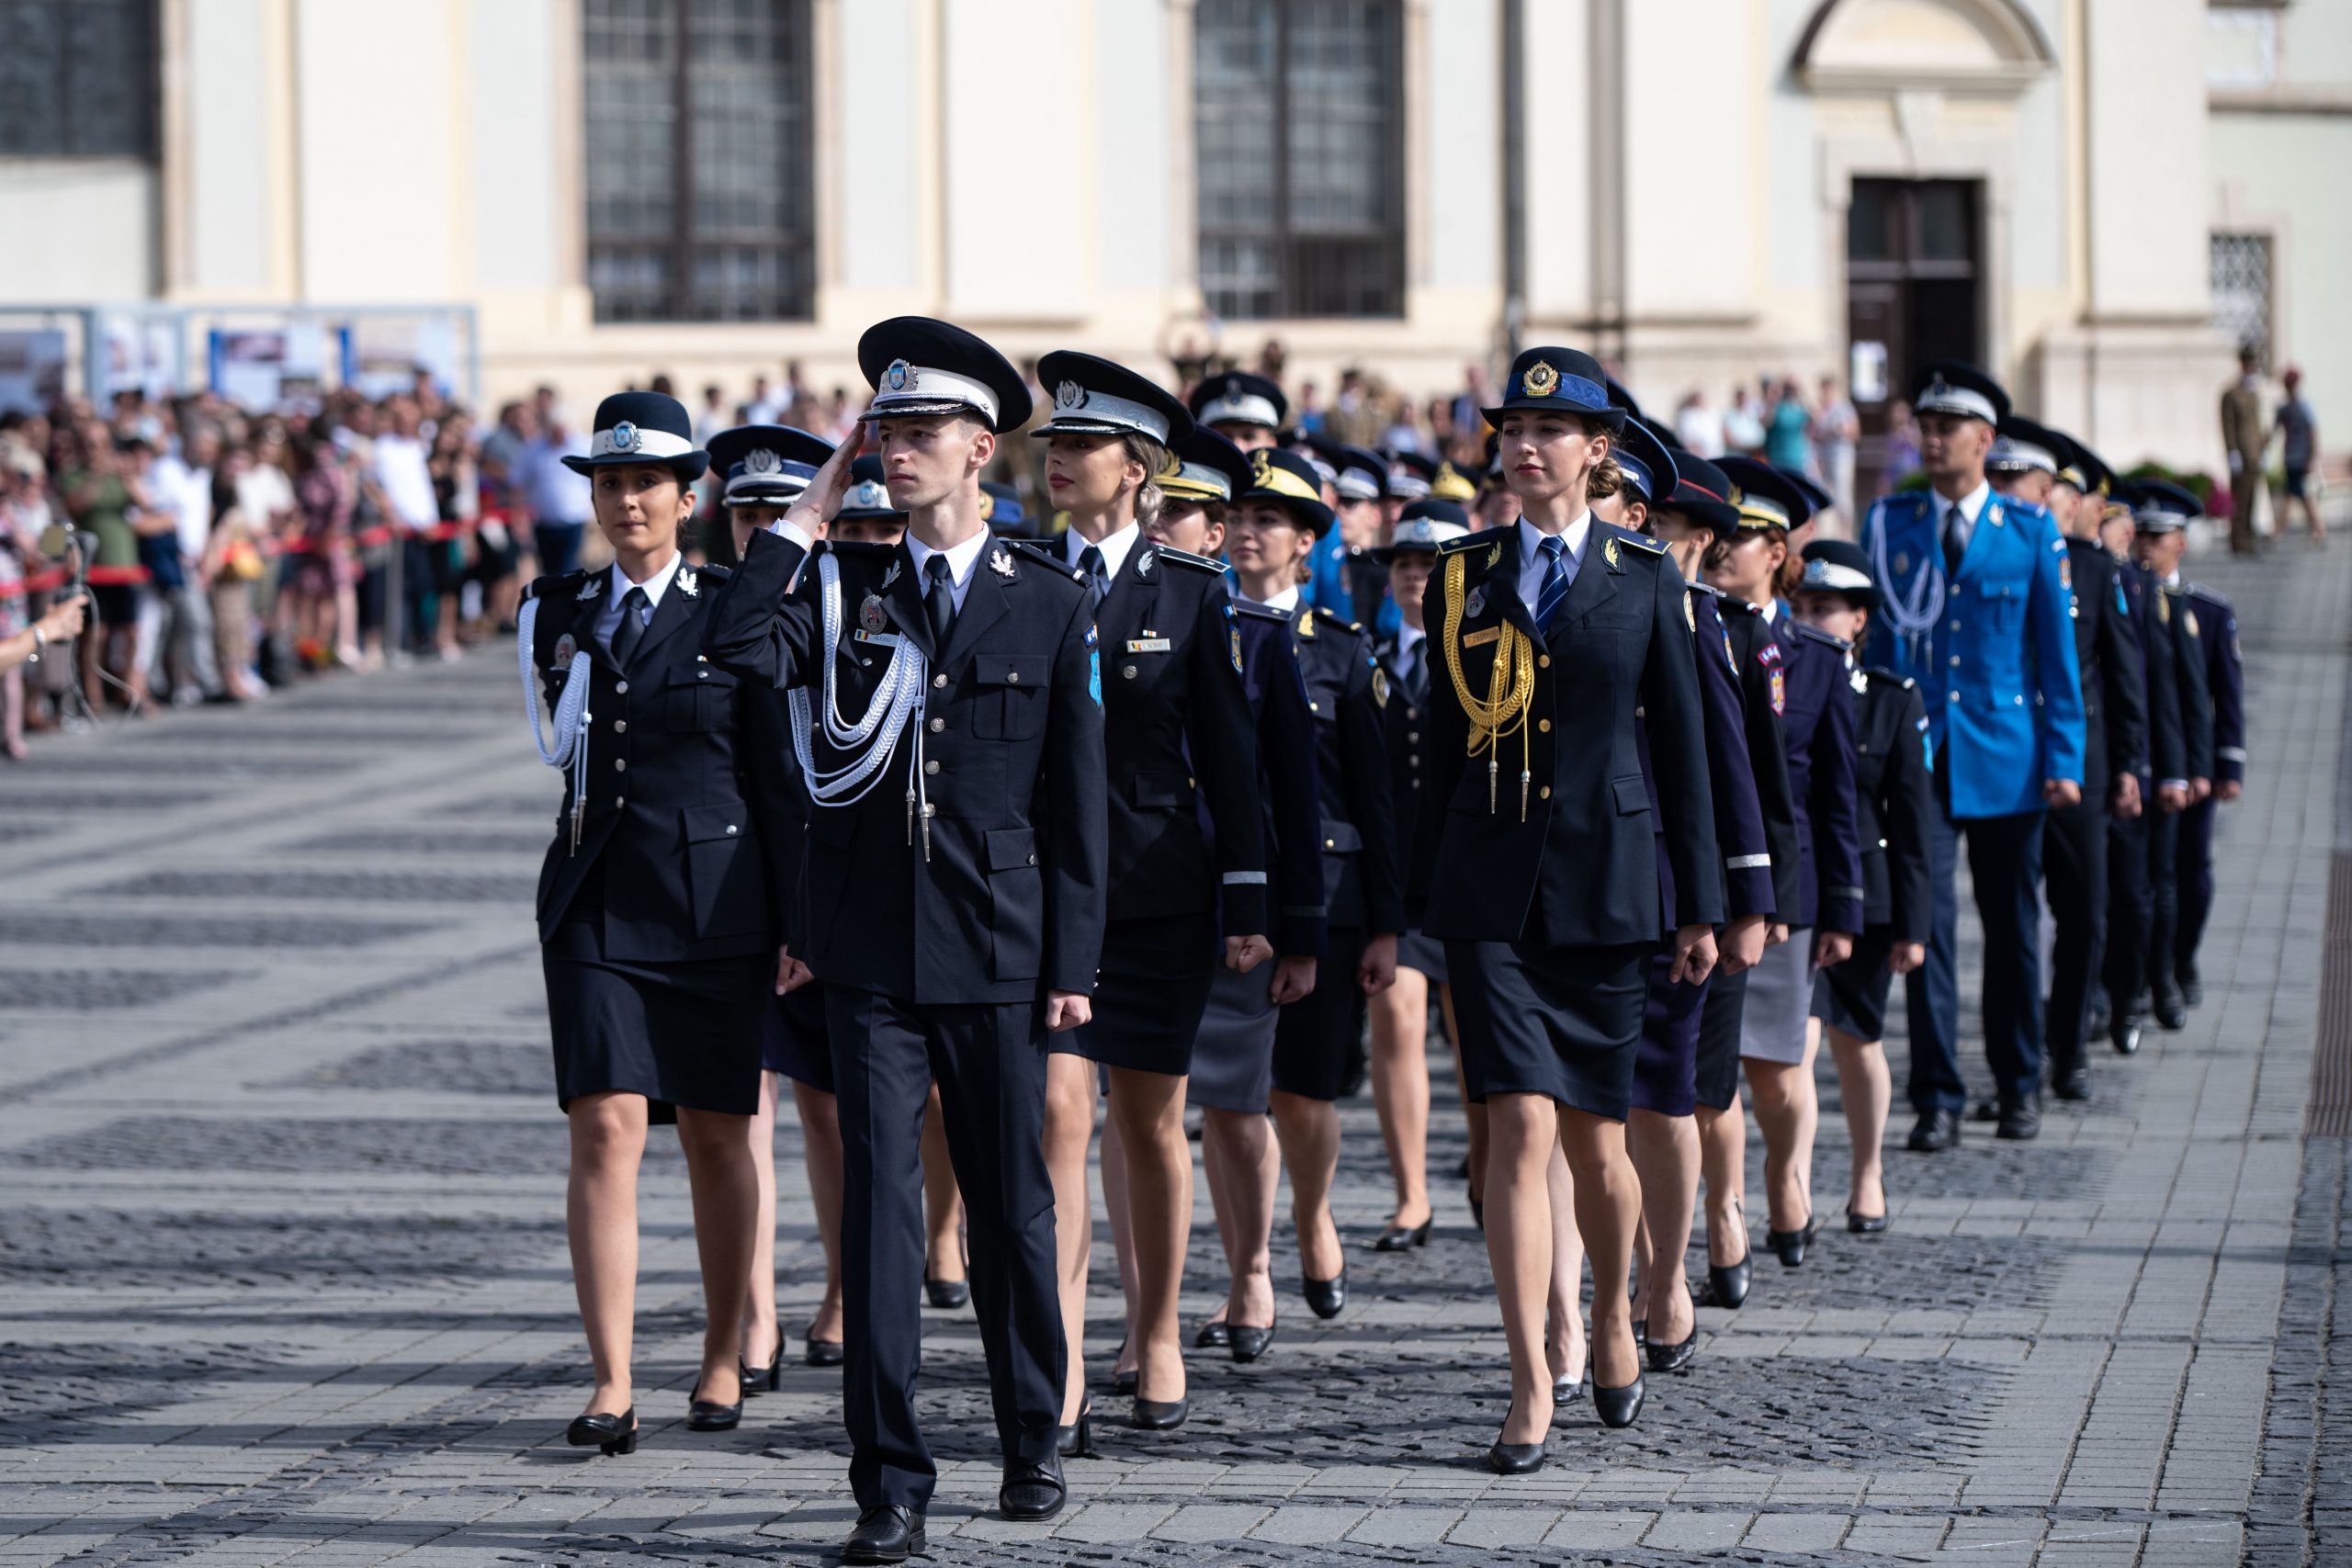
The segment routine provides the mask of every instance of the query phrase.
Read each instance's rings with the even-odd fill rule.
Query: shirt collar
[[[610,592],[616,603],[633,587],[642,589],[647,598],[650,608],[658,608],[664,593],[684,564],[683,553],[673,553],[667,564],[644,583],[633,583],[616,560],[610,567]]]
[[[1139,525],[1132,522],[1125,526],[1105,536],[1097,547],[1102,552],[1106,579],[1115,581],[1135,547],[1141,540]],[[1073,528],[1067,533],[1068,560],[1075,569],[1089,542]]]
[[[1426,630],[1399,621],[1396,655],[1401,668],[1416,645],[1427,639]]]
[[[1980,521],[1984,509],[1991,500],[1993,493],[1989,479],[1980,479],[1979,484],[1957,503],[1962,514],[1972,525]],[[1952,504],[1933,491],[1938,518],[1947,515]]]
[[[1588,509],[1578,514],[1561,533],[1568,558],[1580,563],[1592,522],[1592,515]],[[1523,562],[1538,559],[1543,533],[1523,515],[1517,521]]]
[[[985,528],[944,552],[935,550],[923,543],[910,530],[904,536],[918,578],[927,584],[927,561],[933,554],[944,554],[948,562],[952,582],[959,588],[967,582],[975,570],[982,551],[993,536]]]
[[[1287,613],[1296,610],[1300,604],[1299,589],[1294,586],[1284,588],[1266,601],[1252,601],[1237,592],[1236,597],[1241,598],[1244,603],[1261,604],[1263,607]]]

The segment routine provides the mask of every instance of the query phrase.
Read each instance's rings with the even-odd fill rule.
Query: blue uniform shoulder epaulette
[[[524,601],[546,598],[554,593],[564,592],[576,592],[592,574],[587,569],[580,569],[564,574],[542,576],[535,580],[525,588],[522,597]]]
[[[1082,586],[1082,576],[1054,552],[1043,546],[1023,540],[999,541],[1016,553],[1048,570],[1046,574],[1074,588]]]
[[[1327,607],[1316,606],[1313,612],[1318,619],[1326,625],[1353,632],[1362,632],[1361,623],[1342,616]]]
[[[1236,615],[1286,624],[1291,618],[1285,612],[1255,603],[1236,599],[1231,602]]]
[[[2223,609],[2233,612],[2233,605],[2226,596],[2205,585],[2193,582],[2187,584],[2185,592],[2190,595],[2200,598]]]
[[[1159,558],[1222,578],[1226,569],[1224,563],[1211,558],[1163,545],[1151,547]]]
[[[1805,638],[1843,651],[1849,650],[1853,645],[1849,641],[1803,622],[1792,622],[1792,628],[1796,635]]]
[[[1437,548],[1440,555],[1493,545],[1498,540],[1483,536],[1493,530],[1482,530],[1442,542]]]
[[[730,578],[734,569],[723,565],[707,563],[693,569],[698,576],[715,582],[723,583]]]
[[[1609,531],[1605,537],[1614,539],[1648,555],[1662,557],[1668,552],[1665,543],[1652,536],[1615,525],[1608,525]]]
[[[1905,690],[1914,689],[1917,685],[1916,680],[1882,667],[1865,667],[1864,674],[1873,682],[1896,686]]]
[[[1724,592],[1702,581],[1686,580],[1685,586],[1687,591],[1710,596],[1721,601],[1724,597]]]

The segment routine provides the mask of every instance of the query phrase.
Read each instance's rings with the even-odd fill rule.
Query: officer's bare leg
[[[1872,1217],[1887,1212],[1882,1168],[1882,1145],[1891,1100],[1891,1074],[1881,1042],[1865,1042],[1832,1027],[1826,1033],[1838,1067],[1841,1098],[1852,1147],[1849,1206],[1851,1213]]]
[[[1769,1225],[1780,1231],[1801,1230],[1811,1216],[1809,1170],[1817,1121],[1817,1100],[1811,1063],[1818,1043],[1818,1020],[1808,1020],[1804,1061],[1795,1066],[1744,1057],[1743,1064],[1759,1127],[1767,1145],[1765,1170]]]
[[[741,1346],[741,1318],[750,1279],[758,1203],[758,1182],[752,1158],[745,1117],[682,1107],[678,1111],[678,1135],[687,1162],[697,1251],[703,1280],[707,1317],[701,1372],[692,1399],[724,1404],[736,1404],[741,1397],[737,1359]]]
[[[1084,1390],[1083,1342],[1086,1298],[1092,1233],[1091,1200],[1088,1173],[1088,1153],[1093,1136],[1097,1083],[1096,1064],[1081,1056],[1057,1052],[1047,1057],[1044,1133],[1045,1156],[1054,1196],[1059,1296],[1067,1350],[1064,1398],[1058,1419],[1063,1426],[1076,1423]]]
[[[1623,1123],[1563,1106],[1556,1118],[1575,1182],[1576,1224],[1591,1259],[1594,1280],[1590,1371],[1595,1387],[1627,1387],[1641,1374],[1641,1361],[1632,1330],[1630,1302],[1624,1287],[1630,1266],[1633,1232],[1640,1214],[1639,1181],[1626,1152]]]
[[[755,1182],[755,1201],[751,1265],[742,1321],[740,1352],[745,1367],[756,1369],[767,1367],[778,1346],[778,1325],[775,1290],[775,1237],[776,1215],[774,1139],[780,1075],[763,1070],[760,1075],[759,1109],[748,1120],[747,1134]]]
[[[1630,1113],[1625,1142],[1639,1179],[1646,1249],[1640,1260],[1638,1312],[1653,1343],[1679,1344],[1689,1335],[1694,1320],[1685,1276],[1684,1260],[1692,1226],[1701,1168],[1701,1140],[1694,1116],[1668,1116],[1636,1107]]]
[[[1721,1111],[1702,1103],[1694,1111],[1700,1135],[1702,1181],[1705,1190],[1709,1263],[1717,1268],[1736,1267],[1747,1254],[1744,1208],[1745,1153],[1745,1114],[1735,1089],[1732,1105]]]
[[[1486,1168],[1486,1236],[1510,1353],[1512,1404],[1498,1440],[1508,1443],[1540,1442],[1549,1429],[1554,1404],[1545,1340],[1545,1310],[1553,1281],[1554,1225],[1547,1169],[1558,1154],[1561,1137],[1555,1103],[1544,1095],[1498,1094],[1487,1100],[1488,1146]]]
[[[1336,1105],[1276,1089],[1271,1094],[1275,1130],[1293,1188],[1295,1225],[1303,1275],[1320,1281],[1338,1278],[1345,1261],[1328,1202],[1335,1177],[1340,1132]]]
[[[1585,1254],[1576,1215],[1576,1185],[1562,1139],[1555,1134],[1553,1150],[1546,1167],[1545,1182],[1552,1233],[1550,1283],[1546,1303],[1546,1361],[1553,1378],[1582,1379],[1587,1352],[1580,1301]]]
[[[964,1210],[944,1134],[939,1090],[934,1083],[927,1103],[922,1145],[923,1178],[927,1228],[925,1278],[950,1281],[965,1280],[967,1269],[963,1235]]]
[[[583,1413],[621,1414],[634,1403],[630,1367],[638,1257],[637,1180],[646,1137],[648,1105],[642,1095],[614,1091],[578,1096],[569,1104],[571,1158],[567,1190],[567,1229],[578,1299],[596,1382]]]
[[[1418,970],[1399,967],[1394,986],[1370,1000],[1372,1086],[1380,1126],[1397,1196],[1391,1224],[1401,1228],[1415,1228],[1431,1216],[1427,1180],[1427,1134],[1430,1108],[1430,1085],[1426,1050],[1429,978]]]
[[[1130,1222],[1126,1154],[1118,1117],[1106,1114],[1101,1133],[1099,1164],[1106,1213],[1110,1223],[1125,1314],[1125,1336],[1114,1363],[1114,1375],[1135,1371],[1137,1364],[1137,1319],[1140,1307],[1133,1225]],[[1184,1152],[1188,1179],[1191,1164],[1189,1147]]]
[[[812,1206],[827,1268],[824,1293],[806,1337],[841,1344],[844,1334],[842,1243],[844,1157],[836,1095],[796,1081],[793,1086],[796,1106],[803,1131],[804,1160],[809,1182]]]
[[[1269,1326],[1276,1321],[1271,1277],[1271,1235],[1281,1160],[1268,1116],[1261,1112],[1238,1112],[1210,1108],[1204,1111],[1204,1150],[1230,1273],[1227,1301],[1216,1317],[1250,1326]]]
[[[1136,1277],[1130,1295],[1130,1348],[1136,1356],[1138,1397],[1165,1403],[1183,1397],[1186,1385],[1180,1337],[1179,1297],[1193,1210],[1192,1165],[1183,1122],[1186,1077],[1114,1066],[1110,1070],[1110,1112],[1105,1124],[1117,1126],[1126,1176],[1124,1205],[1136,1258]]]

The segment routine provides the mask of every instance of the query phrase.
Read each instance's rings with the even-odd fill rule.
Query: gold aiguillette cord
[[[1466,750],[1473,758],[1482,750],[1488,751],[1489,814],[1498,809],[1500,743],[1505,737],[1516,731],[1521,739],[1521,819],[1527,820],[1532,778],[1532,741],[1527,718],[1536,682],[1533,643],[1507,620],[1499,626],[1487,697],[1482,701],[1473,696],[1461,664],[1460,631],[1467,563],[1465,555],[1455,553],[1446,562],[1444,586],[1445,610],[1442,640],[1449,676],[1470,725]]]

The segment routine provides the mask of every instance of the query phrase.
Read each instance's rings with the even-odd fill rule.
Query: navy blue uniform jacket
[[[2188,584],[2183,596],[2195,614],[2206,660],[2206,683],[2213,709],[2214,782],[2243,782],[2246,760],[2242,649],[2233,607],[2222,594],[2201,585]]]
[[[998,1003],[1036,998],[1043,989],[1093,994],[1106,907],[1106,764],[1089,595],[1059,563],[1026,546],[987,545],[944,649],[933,648],[912,558],[904,546],[820,544],[840,560],[843,610],[839,648],[824,647],[817,564],[793,585],[806,551],[780,535],[760,534],[718,599],[704,642],[712,661],[782,688],[817,685],[829,660],[837,675],[842,716],[859,718],[889,663],[891,647],[855,639],[860,604],[877,593],[890,636],[904,637],[930,659],[933,674],[911,722],[922,727],[931,823],[929,857],[909,800],[911,735],[903,735],[870,792],[852,806],[811,806],[807,845],[808,963],[820,979],[926,1005]],[[820,721],[813,741],[817,772],[829,774],[848,760],[827,742]]]
[[[1768,908],[1776,923],[1793,925],[1802,903],[1803,862],[1795,801],[1792,793],[1783,718],[1786,674],[1773,629],[1758,607],[1744,600],[1719,599],[1726,640],[1738,671],[1746,739],[1770,861],[1771,898]]]
[[[1243,660],[1242,682],[1257,735],[1262,831],[1270,854],[1269,902],[1275,923],[1269,934],[1279,954],[1319,958],[1328,951],[1319,786],[1312,711],[1293,647],[1288,615],[1256,604],[1234,604]]]
[[[1403,869],[1398,863],[1394,802],[1386,767],[1383,716],[1389,697],[1387,679],[1372,658],[1370,635],[1330,611],[1302,606],[1290,615],[1295,658],[1306,689],[1317,752],[1329,925],[1374,933],[1397,933],[1405,929]]]
[[[1933,888],[1928,833],[1935,807],[1927,739],[1928,722],[1915,682],[1890,671],[1872,669],[1850,673],[1856,710],[1856,794],[1862,848],[1865,922],[1871,928],[1889,927],[1895,942],[1925,943],[1931,934]]]
[[[2085,794],[2095,806],[2103,808],[2118,775],[2140,771],[2146,743],[2145,683],[2119,566],[2114,558],[2096,541],[2069,537],[2066,542],[2069,572],[2075,599],[2075,633],[2085,718]]]

